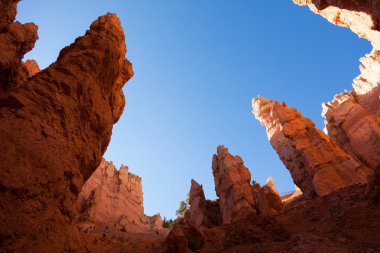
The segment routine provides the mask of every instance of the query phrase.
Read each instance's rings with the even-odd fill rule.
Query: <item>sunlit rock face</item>
[[[141,178],[129,172],[127,167],[122,165],[118,172],[114,165],[103,159],[100,165],[90,178],[85,183],[82,190],[79,195],[77,204],[81,215],[80,219],[82,222],[98,224],[100,223],[106,226],[112,227],[138,233],[151,231],[151,228],[162,230],[162,221],[159,214],[152,218],[148,216],[144,215],[143,196]]]
[[[30,77],[34,75],[39,72],[40,72],[40,69],[37,62],[34,60],[26,60],[24,64],[26,68],[28,73],[28,77]]]
[[[257,199],[255,199],[257,209],[260,215],[269,216],[278,214],[283,208],[283,204],[281,198],[275,185],[274,181],[272,177],[270,177],[264,186],[260,188],[258,192]]]
[[[359,103],[353,92],[346,92],[336,96],[333,101],[323,106],[324,107],[323,116],[325,117],[326,129],[329,136],[332,139],[345,151],[358,161],[373,169],[377,169],[380,170],[380,118]]]
[[[220,208],[223,224],[229,224],[234,220],[239,218],[242,213],[254,212],[253,206],[254,202],[250,184],[251,178],[250,172],[244,165],[242,159],[238,156],[232,156],[224,146],[219,146],[217,149],[217,154],[213,156],[212,169],[214,177],[216,194],[219,198],[220,204]]]
[[[349,1],[333,0],[322,1],[318,0],[294,0],[295,3],[301,5],[308,5],[312,11],[324,17],[334,24],[350,28],[355,34],[370,41],[373,47],[372,52],[361,58],[360,74],[353,82],[353,90],[350,92],[345,92],[334,97],[333,101],[323,105],[323,111],[322,115],[326,118],[326,130],[328,134],[343,150],[362,163],[375,170],[375,173],[380,173],[380,91],[379,83],[380,77],[380,2],[367,0],[361,1],[347,0]],[[371,182],[377,181],[375,177]],[[373,190],[377,187],[369,187]]]
[[[26,52],[32,49],[37,37],[37,26],[31,23],[23,25],[15,21],[17,1],[8,1],[0,2],[0,155],[2,175],[0,179],[0,248],[5,252],[78,252],[85,249],[73,223],[77,214],[76,205],[77,196],[84,182],[98,166],[109,142],[113,124],[119,119],[124,107],[124,97],[121,89],[125,83],[133,74],[131,65],[125,58],[126,50],[124,32],[116,15],[108,14],[93,22],[86,34],[61,51],[56,62],[37,74],[31,76],[21,60]]]
[[[324,134],[316,128],[312,121],[303,117],[295,108],[290,108],[284,103],[266,99],[261,96],[252,100],[253,112],[255,116],[267,129],[267,134],[270,141],[282,161],[289,170],[295,183],[302,191],[306,198],[312,198],[316,196],[323,196],[344,187],[355,184],[363,184],[367,182],[367,177],[373,171],[360,164],[342,150]]]
[[[313,12],[322,16],[332,23],[336,25],[350,28],[355,33],[361,37],[367,39],[371,42],[375,49],[380,49],[380,2],[371,0],[360,0],[362,1],[354,0],[293,0],[293,2],[299,5],[307,5]]]

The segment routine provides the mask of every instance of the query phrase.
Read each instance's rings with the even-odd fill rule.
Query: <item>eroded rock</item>
[[[344,187],[355,184],[365,184],[369,175],[373,172],[366,167],[360,164],[341,149],[324,134],[316,128],[312,121],[303,117],[295,108],[290,108],[284,103],[280,103],[276,101],[268,100],[262,97],[253,99],[253,112],[255,116],[267,129],[267,135],[272,145],[285,165],[289,170],[295,183],[302,191],[306,198],[312,198],[316,196],[323,196]]]
[[[224,146],[218,146],[217,150],[217,154],[213,156],[212,168],[214,177],[216,194],[219,198],[220,208],[223,224],[230,224],[234,219],[239,218],[241,214],[246,214],[254,211],[253,207],[254,203],[253,197],[250,185],[251,177],[249,170],[244,165],[242,159],[238,156],[232,156]]]
[[[265,185],[260,189],[257,195],[258,195],[256,200],[255,198],[256,205],[260,215],[269,216],[278,214],[283,208],[283,204],[280,196],[275,186],[274,181],[272,177],[269,177]]]
[[[124,97],[121,89],[126,81],[132,77],[133,73],[130,62],[125,58],[126,50],[124,33],[116,14],[107,14],[94,22],[84,36],[80,37],[72,44],[61,51],[56,62],[38,74],[29,78],[26,68],[21,61],[24,54],[32,48],[37,37],[37,25],[13,23],[16,12],[16,1],[1,1],[0,48],[0,155],[2,174],[0,181],[0,233],[2,250],[9,252],[60,252],[79,251],[84,248],[81,240],[73,223],[77,214],[75,204],[79,192],[84,182],[98,166],[109,142],[113,125],[119,118],[124,108]]]
[[[144,215],[143,196],[141,178],[129,172],[127,166],[121,166],[119,172],[113,164],[103,159],[100,165],[90,178],[85,183],[82,190],[79,195],[77,204],[81,214],[80,221],[86,223],[91,222],[95,224],[100,224],[104,226],[113,227],[120,230],[125,230],[129,232],[139,233],[156,232],[156,230],[162,230],[162,220],[159,214],[152,217]]]

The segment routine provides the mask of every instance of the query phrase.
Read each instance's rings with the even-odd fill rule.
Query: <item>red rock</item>
[[[294,0],[295,3],[301,5],[308,5],[313,12],[322,16],[334,24],[350,28],[355,33],[360,37],[368,39],[372,44],[374,48],[372,52],[361,59],[362,63],[360,67],[361,73],[353,82],[353,90],[335,96],[333,101],[323,105],[323,111],[322,115],[326,118],[326,130],[330,138],[336,142],[345,152],[349,154],[358,161],[371,168],[376,170],[380,169],[380,123],[380,52],[380,10],[380,2],[376,1],[358,1],[350,0],[346,1],[336,0],[329,0],[325,1],[317,0]]]
[[[251,177],[249,170],[244,165],[242,159],[238,156],[232,156],[224,146],[219,146],[217,149],[217,154],[213,156],[212,168],[214,177],[216,194],[219,198],[220,208],[223,224],[228,224],[239,217],[244,213],[254,212],[253,205],[254,207],[254,201],[250,185]]]
[[[185,222],[189,223],[198,228],[208,228],[217,226],[222,224],[221,217],[219,201],[206,200],[205,197],[202,185],[199,185],[195,180],[191,180],[191,184],[190,195],[189,201],[190,207],[188,211],[185,216]]]
[[[285,165],[289,170],[295,183],[302,191],[306,198],[312,198],[316,196],[323,196],[344,187],[355,184],[366,184],[368,175],[371,175],[372,171],[358,163],[341,149],[324,134],[320,131],[316,129],[314,123],[310,120],[303,117],[295,108],[290,108],[284,103],[268,100],[262,97],[253,99],[253,112],[255,116],[267,129],[267,135],[272,145]]]
[[[98,166],[109,142],[113,125],[119,118],[124,108],[124,97],[121,89],[124,84],[133,74],[130,63],[125,59],[126,49],[123,30],[116,15],[108,14],[95,21],[85,35],[79,38],[72,44],[62,50],[56,62],[36,75],[27,79],[27,71],[21,60],[24,54],[32,48],[37,37],[37,27],[33,24],[22,25],[14,21],[16,1],[1,1],[0,58],[0,155],[2,174],[0,181],[0,233],[2,250],[8,252],[79,252],[84,249],[83,243],[73,223],[77,214],[75,204],[79,192],[84,182]]]
[[[34,60],[27,60],[24,64],[28,72],[28,77],[30,77],[34,75],[39,72],[40,72],[40,69],[36,61]]]
[[[144,215],[143,196],[141,178],[129,172],[127,167],[122,165],[118,172],[114,165],[103,159],[100,165],[90,178],[85,183],[78,197],[78,208],[81,213],[81,222],[92,223],[98,226],[102,225],[110,228],[115,227],[118,229],[125,229],[129,232],[138,233],[156,232],[158,230],[162,230],[162,220],[159,214],[152,217]]]
[[[206,225],[210,222],[208,222],[207,211],[206,207],[207,205],[202,185],[199,185],[195,180],[191,180],[191,185],[189,201],[190,206],[188,218],[187,222],[191,223],[197,227],[201,227]]]
[[[336,25],[350,28],[354,33],[358,34],[361,38],[365,38],[369,40],[375,48],[380,49],[380,11],[379,13],[380,5],[379,1],[370,1],[366,0],[362,1],[352,0],[293,0],[294,3],[300,5],[307,5],[313,12],[322,16],[332,23]]]
[[[352,92],[347,92],[336,96],[333,101],[324,105],[324,112],[321,114],[325,117],[326,129],[330,138],[336,142],[342,149],[358,161],[372,169],[380,169],[380,117],[376,116],[369,110],[358,102],[357,96]]]
[[[166,239],[165,243],[167,246],[167,253],[181,253],[200,252],[203,248],[205,243],[204,238],[202,232],[197,229],[196,227],[191,224],[184,222],[183,218],[179,218],[175,223],[172,229],[169,233]]]
[[[261,188],[258,193],[257,199],[255,199],[256,205],[260,215],[269,216],[275,215],[279,213],[283,208],[283,204],[280,196],[275,186],[274,181],[272,177],[268,178],[267,183],[262,187]]]

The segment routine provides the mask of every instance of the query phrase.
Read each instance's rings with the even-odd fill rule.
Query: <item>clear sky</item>
[[[127,57],[133,64],[135,75],[125,86],[126,106],[123,116],[114,128],[111,142],[105,155],[105,159],[112,160],[117,167],[122,163],[129,166],[130,171],[141,176],[143,181],[145,212],[150,215],[159,212],[165,217],[174,217],[180,201],[185,199],[192,178],[203,184],[206,196],[211,199],[216,198],[211,167],[212,156],[220,144],[227,146],[232,154],[240,155],[251,172],[252,178],[263,184],[269,176],[273,176],[280,193],[294,190],[291,177],[268,142],[265,130],[251,114],[251,99],[258,95],[286,102],[289,106],[298,108],[303,115],[310,118],[322,129],[321,103],[331,100],[335,94],[351,88],[352,79],[359,74],[359,58],[370,51],[370,45],[347,29],[334,26],[304,7],[295,6],[291,0],[254,1],[250,0],[229,1],[179,0],[148,1],[144,0],[72,0],[60,1],[24,0],[19,5],[18,21],[33,22],[39,26],[39,39],[35,48],[26,58],[36,59],[42,69],[53,63],[63,47],[73,42],[76,37],[83,35],[93,21],[99,16],[109,12],[117,13],[125,30],[127,46]]]

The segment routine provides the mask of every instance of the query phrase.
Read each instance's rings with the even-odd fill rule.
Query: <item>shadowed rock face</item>
[[[125,59],[126,49],[123,30],[116,15],[108,14],[95,21],[83,37],[77,38],[75,42],[61,51],[56,62],[40,72],[30,77],[26,68],[21,61],[24,54],[32,48],[37,37],[37,27],[33,24],[13,23],[16,13],[16,1],[1,1],[0,49],[0,155],[2,175],[0,179],[0,246],[4,251],[37,252],[59,252],[79,249],[81,243],[73,223],[76,213],[75,202],[83,183],[98,166],[109,142],[113,125],[120,117],[125,103],[122,88],[125,82],[131,78],[133,73],[130,63]]]
[[[238,156],[232,156],[224,146],[219,146],[217,149],[217,154],[213,156],[212,168],[214,177],[216,193],[220,201],[220,212],[221,210],[223,224],[229,224],[242,213],[246,212],[254,212],[253,206],[254,202],[250,184],[251,178],[250,172],[244,165],[242,159]]]
[[[206,201],[202,185],[199,185],[195,180],[191,180],[191,186],[189,200],[190,207],[187,215],[185,215],[185,222],[188,222],[198,228],[208,228],[218,226],[222,224],[221,219],[220,208],[218,200],[215,201],[207,200]]]
[[[260,215],[267,216],[275,215],[279,213],[282,209],[283,208],[283,204],[280,196],[275,186],[274,181],[272,177],[270,177],[267,181],[267,183],[259,190],[257,195],[257,199],[255,199],[256,205]]]
[[[253,112],[255,116],[267,129],[267,134],[270,141],[282,161],[289,170],[295,183],[302,191],[306,198],[312,198],[316,196],[323,196],[342,188],[355,184],[363,184],[367,182],[367,178],[373,171],[358,163],[341,149],[324,134],[320,131],[316,129],[314,123],[310,120],[303,117],[295,108],[289,108],[286,104],[282,104],[276,101],[268,100],[262,97],[253,99]]]
[[[188,221],[192,223],[197,227],[201,227],[207,225],[208,222],[206,205],[207,205],[204,193],[202,186],[198,184],[195,180],[191,180],[191,186],[189,200],[190,208],[189,213],[189,217]]]

